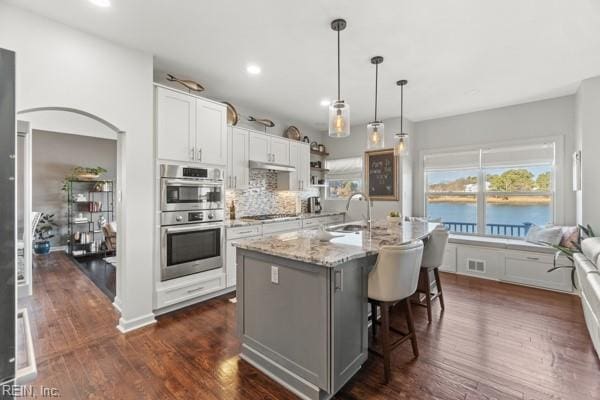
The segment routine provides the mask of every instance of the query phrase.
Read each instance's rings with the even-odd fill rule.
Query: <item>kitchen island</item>
[[[427,237],[437,225],[428,223],[405,223],[391,227],[384,222],[378,222],[369,229],[357,223],[348,223],[333,229],[338,236],[327,243],[317,240],[318,230],[307,230],[237,242],[237,328],[242,342],[241,357],[301,397],[308,399],[329,399],[357,372],[368,356],[367,280],[369,272],[375,262],[380,246],[398,245]]]

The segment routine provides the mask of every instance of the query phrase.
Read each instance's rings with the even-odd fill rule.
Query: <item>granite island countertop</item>
[[[327,267],[333,267],[351,260],[377,254],[381,246],[390,245],[400,245],[427,237],[440,224],[423,222],[404,222],[400,225],[389,227],[386,221],[375,221],[371,230],[366,229],[354,232],[331,232],[339,236],[328,242],[322,242],[317,239],[318,231],[314,230],[306,230],[252,239],[242,239],[234,242],[234,246],[243,249]]]
[[[346,213],[342,211],[324,211],[318,214],[310,213],[303,213],[293,216],[272,219],[266,220],[253,220],[241,218],[233,220],[228,219],[224,221],[225,228],[244,227],[242,226],[261,225],[266,224],[283,222],[296,220],[303,219],[307,219],[340,215],[344,215]]]

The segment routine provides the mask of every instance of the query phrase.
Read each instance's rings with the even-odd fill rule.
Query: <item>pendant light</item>
[[[383,57],[379,56],[376,56],[371,59],[371,63],[375,65],[375,103],[374,120],[367,125],[367,149],[379,149],[384,147],[384,123],[377,120],[378,91],[378,67],[383,61]]]
[[[337,19],[331,22],[331,29],[337,32],[337,70],[338,85],[337,100],[332,103],[329,108],[329,136],[331,137],[340,138],[350,136],[350,109],[348,104],[341,99],[340,88],[340,32],[346,28],[346,21],[343,19]]]
[[[403,87],[409,82],[406,80],[400,80],[396,82],[401,89],[401,123],[400,132],[395,134],[395,137],[398,141],[394,147],[394,151],[395,155],[404,155],[408,154],[408,134],[404,132],[403,127]]]

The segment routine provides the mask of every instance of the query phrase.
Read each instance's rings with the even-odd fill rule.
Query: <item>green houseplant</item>
[[[35,229],[34,252],[37,254],[45,254],[49,253],[50,249],[50,244],[49,240],[55,236],[53,232],[56,225],[54,221],[54,214],[42,213],[39,221]]]
[[[578,224],[579,233],[577,242],[571,241],[572,247],[551,244],[543,241],[543,243],[557,250],[554,257],[553,267],[546,272],[552,272],[561,269],[566,268],[571,270],[571,279],[573,287],[577,289],[575,278],[575,270],[576,272],[574,254],[582,252],[581,245],[581,240],[584,238],[594,237],[596,236],[591,226],[589,224],[585,226]],[[566,265],[560,265],[559,261],[562,254],[569,260],[570,264]]]

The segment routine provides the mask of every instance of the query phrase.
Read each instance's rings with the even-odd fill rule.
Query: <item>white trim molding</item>
[[[131,320],[127,320],[122,317],[119,319],[119,323],[116,328],[122,333],[127,333],[144,327],[153,324],[157,322],[154,313],[151,313]]]

